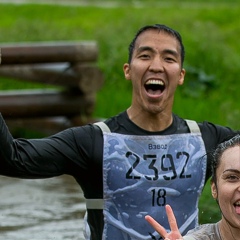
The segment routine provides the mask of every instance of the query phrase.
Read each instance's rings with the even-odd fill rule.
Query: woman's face
[[[223,217],[223,221],[225,221],[233,227],[240,228],[240,146],[234,146],[224,151],[220,161],[219,167],[217,168],[216,175],[216,184],[212,182],[211,188],[213,197],[218,201]]]

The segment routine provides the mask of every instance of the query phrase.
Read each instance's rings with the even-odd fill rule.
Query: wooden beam
[[[97,60],[98,54],[98,47],[95,41],[80,42],[76,41],[71,42],[55,42],[27,43],[6,43],[0,44],[1,53],[2,61],[1,65],[12,64],[42,63],[61,62],[92,62]]]
[[[24,81],[34,82],[46,84],[80,89],[80,91],[86,94],[96,92],[102,87],[103,83],[103,74],[101,70],[95,66],[90,64],[78,64],[70,65],[66,63],[64,64],[42,64],[14,65],[10,65],[0,66],[0,76],[11,78]]]
[[[27,90],[21,91],[22,90],[14,91],[0,91],[0,111],[5,118],[21,118],[38,117],[57,116],[61,116],[72,117],[78,115],[90,115],[93,111],[95,103],[95,95],[82,95],[78,92],[63,92],[56,90],[34,90],[32,89],[28,91]]]

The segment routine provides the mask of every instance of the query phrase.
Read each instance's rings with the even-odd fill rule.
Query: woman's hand
[[[165,240],[182,240],[183,238],[180,232],[179,231],[177,224],[176,219],[173,212],[172,207],[171,209],[170,205],[166,205],[165,207],[168,219],[169,224],[170,226],[171,232],[168,233],[164,227],[162,226],[150,216],[148,215],[145,216],[146,221],[162,236]]]

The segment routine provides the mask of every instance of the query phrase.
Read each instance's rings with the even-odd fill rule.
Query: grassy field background
[[[206,120],[238,129],[240,125],[239,92],[240,82],[239,78],[240,66],[240,46],[239,42],[240,30],[239,16],[240,8],[239,1],[202,1],[170,1],[111,1],[107,2],[97,1],[87,1],[93,5],[86,5],[81,1],[74,1],[83,4],[79,6],[75,5],[39,4],[32,3],[22,5],[14,4],[0,4],[1,10],[0,33],[0,43],[7,43],[70,40],[97,40],[99,47],[99,59],[98,64],[104,73],[105,83],[97,97],[97,104],[94,112],[94,116],[106,118],[126,109],[129,105],[131,100],[131,83],[124,79],[122,68],[128,57],[128,46],[137,30],[144,25],[158,23],[166,24],[180,32],[186,49],[186,58],[184,66],[187,72],[184,85],[179,88],[176,94],[174,112],[182,117],[201,121]],[[201,198],[199,215],[201,223],[217,221],[220,216],[219,211],[211,196],[208,183]],[[39,87],[28,83],[20,83],[10,79],[0,79],[0,89],[30,88]]]

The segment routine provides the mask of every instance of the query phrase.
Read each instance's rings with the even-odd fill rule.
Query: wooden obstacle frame
[[[9,127],[13,132],[20,128],[25,128],[35,130],[39,130],[43,133],[48,134],[52,134],[70,127],[82,125],[95,121],[92,116],[96,102],[96,95],[102,86],[104,77],[102,72],[97,65],[98,55],[98,44],[94,41],[67,41],[64,42],[13,43],[5,44],[0,44],[1,54],[0,78],[7,78],[34,83],[40,83],[44,85],[44,88],[38,89],[18,89],[4,90],[0,91],[0,111],[7,123]]]

